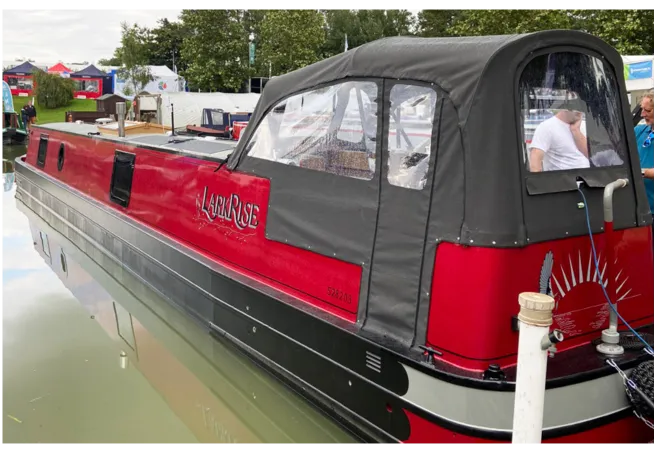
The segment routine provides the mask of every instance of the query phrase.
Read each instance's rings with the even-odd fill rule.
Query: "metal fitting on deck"
[[[557,351],[556,344],[563,341],[564,337],[563,333],[559,330],[554,330],[547,334],[542,338],[541,345],[541,349],[547,351],[549,357],[552,358]]]
[[[604,222],[613,222],[613,201],[612,199],[614,190],[625,187],[630,182],[626,179],[617,179],[617,180],[609,184],[605,187],[603,196],[604,218]]]
[[[563,333],[559,330],[554,330],[542,338],[541,347],[542,350],[547,350],[564,339]]]
[[[126,107],[125,102],[116,102],[116,113],[118,121],[118,133],[119,137],[125,137],[125,121]]]

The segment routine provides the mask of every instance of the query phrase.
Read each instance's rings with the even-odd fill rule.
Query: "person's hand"
[[[580,131],[581,124],[582,118],[582,113],[580,112],[574,112],[574,121],[570,126],[571,131],[574,132]]]
[[[654,169],[652,168],[650,169],[643,169],[644,173],[643,174],[644,178],[650,179],[654,179]]]

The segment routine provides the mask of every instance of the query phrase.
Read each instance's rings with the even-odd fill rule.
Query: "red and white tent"
[[[64,77],[68,77],[72,71],[68,68],[62,63],[57,63],[57,64],[49,68],[48,68],[47,72],[51,74],[58,74]]]

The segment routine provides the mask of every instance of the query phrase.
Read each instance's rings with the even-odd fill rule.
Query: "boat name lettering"
[[[244,202],[238,195],[233,193],[228,196],[217,194],[208,194],[208,187],[205,185],[202,202],[202,211],[211,223],[217,218],[233,222],[236,227],[241,230],[248,228],[255,229],[258,225],[259,206],[251,202]]]

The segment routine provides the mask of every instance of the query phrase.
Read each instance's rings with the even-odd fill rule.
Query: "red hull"
[[[140,165],[135,172],[130,203],[127,210],[110,201],[108,195],[112,172],[112,165],[116,144],[107,141],[81,138],[53,131],[49,137],[47,158],[44,171],[66,184],[115,209],[121,210],[137,221],[150,225],[162,233],[186,244],[215,261],[353,323],[356,319],[361,269],[355,265],[269,240],[265,236],[269,180],[223,169],[216,171],[217,164],[193,158],[140,149],[131,145],[121,146],[121,150],[136,154]],[[256,227],[241,229],[232,221],[217,218],[211,222],[203,211],[203,203],[207,210],[215,188],[219,188],[216,194],[228,198],[237,193],[244,206],[249,203],[258,208],[252,217]],[[57,155],[60,143],[64,143],[66,151],[66,163],[62,171],[57,170]],[[328,289],[334,287],[342,289],[355,298],[349,302],[332,295]],[[28,153],[27,162],[36,166],[36,148],[39,142],[35,140]],[[261,251],[267,251],[266,261],[262,259]],[[209,188],[204,199],[205,187]],[[189,207],[196,207],[190,214]]]
[[[518,341],[518,332],[505,329],[518,310],[517,294],[527,291],[539,291],[539,275],[544,258],[550,250],[553,254],[552,290],[556,303],[553,328],[564,332],[564,341],[557,346],[560,352],[586,343],[598,337],[609,322],[609,308],[595,272],[589,237],[581,237],[537,244],[519,249],[492,249],[443,244],[437,249],[428,330],[428,343],[443,354],[440,359],[468,369],[485,370],[490,362],[498,363],[503,367],[515,364]],[[653,256],[652,231],[649,226],[615,232],[616,272],[614,282],[620,287],[618,308],[622,316],[634,327],[653,323]],[[594,237],[602,274],[605,266],[605,233]],[[448,322],[457,319],[466,320],[467,332],[476,334],[461,336],[461,326]],[[485,300],[493,304],[478,304]],[[608,280],[607,270],[602,278]],[[472,312],[466,307],[476,307]]]
[[[646,443],[653,441],[653,431],[643,423],[631,415],[620,420],[576,434],[541,440],[545,443]],[[450,431],[426,421],[410,412],[407,412],[412,428],[411,437],[404,442],[411,443],[508,443],[505,441],[497,441],[473,437]]]
[[[44,171],[66,184],[189,246],[226,266],[350,322],[356,321],[362,271],[360,266],[267,239],[265,233],[270,184],[267,179],[217,168],[217,164],[194,158],[148,150],[126,144],[121,150],[136,154],[139,164],[136,168],[129,207],[125,209],[110,201],[108,195],[116,146],[113,142],[49,131],[48,152]],[[561,351],[586,343],[598,336],[608,322],[608,309],[591,260],[591,249],[588,236],[542,243],[519,249],[497,249],[440,244],[436,255],[427,338],[428,344],[444,354],[439,359],[462,368],[483,371],[492,362],[505,366],[514,364],[519,333],[507,329],[518,308],[517,295],[523,291],[539,291],[539,273],[547,252],[553,252],[552,292],[557,302],[553,325],[564,332],[566,340],[557,347]],[[624,299],[619,302],[620,314],[636,328],[653,322],[653,253],[651,227],[616,231],[616,282]],[[212,220],[212,196],[229,199],[237,193],[242,211],[231,216],[251,217],[256,226],[241,228],[238,223],[217,217]],[[609,276],[604,270],[604,234],[595,237],[603,280]],[[66,163],[62,171],[57,171],[57,155],[60,143],[65,143]],[[459,335],[460,326],[446,321],[465,318],[470,336]],[[36,166],[37,141],[32,141],[26,162]],[[350,300],[331,291],[338,287]],[[478,304],[489,300],[493,304]]]

